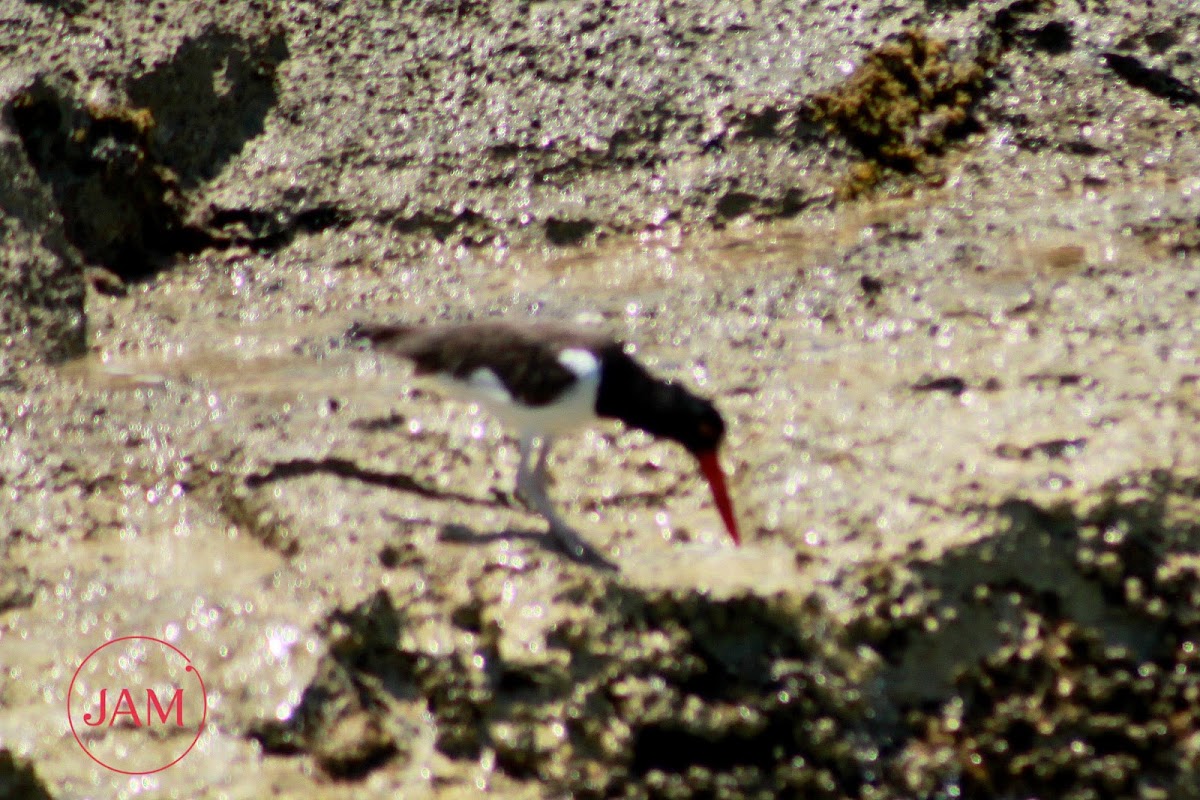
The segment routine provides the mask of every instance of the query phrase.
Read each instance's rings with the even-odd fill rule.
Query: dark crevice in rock
[[[597,227],[595,221],[583,219],[561,219],[552,217],[545,222],[545,231],[547,240],[553,244],[562,246],[580,244],[595,232]]]
[[[633,776],[643,776],[655,770],[665,773],[686,773],[689,767],[700,764],[715,771],[726,771],[741,767],[770,768],[774,747],[788,735],[783,730],[769,730],[757,736],[710,738],[683,730],[671,724],[649,725],[639,730],[634,743],[630,771]]]
[[[961,396],[969,387],[966,381],[961,377],[952,375],[933,378],[929,378],[912,385],[912,390],[918,392],[945,392],[956,397]]]
[[[32,764],[16,756],[6,747],[0,750],[0,798],[19,798],[19,800],[51,800],[52,796],[38,777]]]
[[[25,2],[36,4],[59,11],[67,16],[75,16],[82,13],[87,8],[88,0],[25,0]]]
[[[1107,66],[1116,74],[1132,86],[1143,89],[1176,105],[1200,105],[1200,92],[1164,70],[1148,66],[1139,59],[1129,55],[1109,52],[1102,55]]]
[[[718,216],[724,219],[732,219],[748,213],[755,205],[758,198],[754,195],[743,192],[731,191],[722,196],[716,203],[715,210]]]
[[[128,106],[102,106],[80,102],[54,82],[43,78],[13,99],[8,109],[34,168],[50,189],[64,220],[67,237],[88,260],[104,266],[123,279],[140,279],[159,269],[167,255],[198,250],[208,237],[185,224],[186,205],[173,174],[153,160],[148,148],[155,121],[147,109]]]
[[[469,208],[457,211],[443,211],[419,212],[411,216],[382,218],[377,221],[387,224],[398,233],[407,234],[425,234],[440,242],[446,242],[456,235],[462,244],[470,246],[490,241],[498,232],[493,224]]]
[[[354,221],[349,213],[335,207],[323,205],[286,214],[250,209],[223,209],[212,212],[205,225],[210,237],[209,245],[218,248],[236,245],[246,245],[265,252],[289,245],[297,236],[332,229],[344,229]]]
[[[38,175],[48,185],[64,220],[67,237],[90,263],[105,267],[122,280],[141,280],[170,265],[179,256],[229,244],[231,239],[192,219],[188,191],[210,179],[254,137],[262,132],[264,118],[276,102],[275,69],[288,52],[282,34],[277,34],[263,47],[218,30],[209,30],[181,46],[174,59],[129,83],[125,99],[105,105],[80,99],[66,80],[41,75],[28,89],[16,95],[6,109]],[[313,224],[301,213],[296,225]]]

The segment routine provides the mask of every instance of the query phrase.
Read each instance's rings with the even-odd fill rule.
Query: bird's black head
[[[678,442],[694,455],[715,452],[723,440],[725,433],[724,419],[709,400],[695,396],[681,386],[668,384],[670,397],[663,409],[665,413],[658,430],[646,428],[650,433],[672,439]]]
[[[725,435],[725,421],[711,402],[695,395],[682,386],[656,379],[623,352],[604,354],[602,376],[597,398],[596,411],[600,416],[613,417],[656,436],[671,439],[681,444],[694,455],[712,453],[717,450]]]
[[[725,435],[724,421],[713,404],[678,385],[656,379],[619,348],[615,346],[601,353],[602,365],[595,410],[598,415],[620,419],[628,425],[644,430],[653,435],[677,441],[696,457],[701,471],[711,487],[715,504],[734,543],[740,544],[740,535],[734,511],[717,451]]]

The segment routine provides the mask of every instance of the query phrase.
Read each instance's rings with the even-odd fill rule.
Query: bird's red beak
[[[716,506],[735,545],[740,545],[740,537],[731,501],[728,494],[725,477],[719,462],[717,452],[714,450],[706,453],[702,453],[697,456],[701,469],[710,486]]]

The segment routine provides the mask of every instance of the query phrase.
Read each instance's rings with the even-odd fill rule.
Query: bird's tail
[[[359,322],[355,322],[347,330],[344,335],[346,339],[351,341],[364,340],[368,341],[374,345],[382,345],[393,344],[407,339],[420,330],[420,326],[405,324],[379,324]]]

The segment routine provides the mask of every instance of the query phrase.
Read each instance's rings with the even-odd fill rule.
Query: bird
[[[432,379],[445,395],[478,404],[516,434],[519,442],[519,461],[515,495],[549,524],[551,534],[575,554],[586,548],[574,530],[560,517],[549,498],[547,462],[555,437],[600,419],[616,419],[628,426],[682,445],[697,461],[726,529],[736,547],[742,540],[718,455],[727,430],[723,418],[711,401],[698,396],[680,384],[655,377],[633,357],[624,343],[600,330],[549,320],[517,320],[489,318],[475,321],[434,323],[426,325],[355,322],[345,334],[352,340],[367,340],[377,353],[412,362],[415,376]]]

